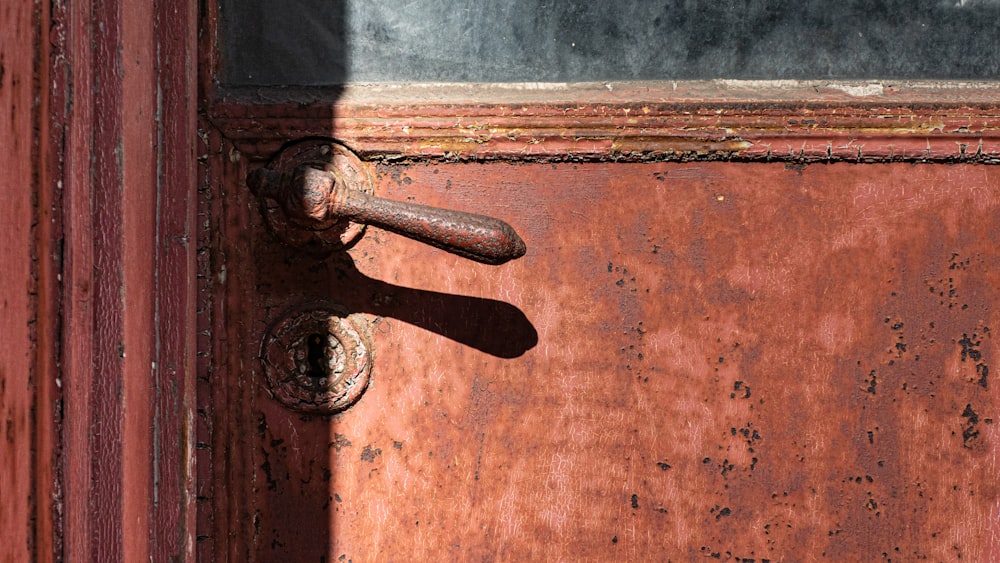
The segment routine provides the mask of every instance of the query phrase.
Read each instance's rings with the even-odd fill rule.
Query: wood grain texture
[[[0,11],[0,26],[5,30],[0,39],[0,156],[0,167],[3,171],[0,187],[5,202],[0,208],[0,262],[5,267],[0,295],[0,402],[0,497],[0,559],[7,561],[27,560],[34,549],[34,523],[38,505],[33,472],[35,468],[35,421],[33,417],[38,373],[35,363],[37,269],[34,259],[35,196],[38,185],[35,167],[38,162],[33,130],[37,124],[35,101],[37,90],[34,66],[38,52],[38,33],[32,2],[14,1]]]
[[[198,347],[198,268],[196,260],[198,234],[205,224],[197,216],[199,201],[197,163],[197,57],[198,3],[162,0],[153,3],[151,23],[147,26],[154,31],[157,104],[154,119],[157,152],[155,218],[155,323],[158,328],[154,353],[156,367],[153,371],[152,431],[156,447],[152,456],[153,489],[151,555],[154,560],[178,559],[196,561],[196,421],[197,351],[206,349]]]
[[[129,157],[134,147],[126,143],[124,125],[127,118],[123,90],[123,76],[131,77],[134,69],[123,62],[122,37],[121,1],[113,0],[93,5],[93,20],[90,25],[94,62],[93,72],[94,96],[88,100],[93,106],[94,125],[92,152],[93,165],[91,190],[94,234],[93,247],[94,272],[93,301],[94,312],[93,363],[91,378],[92,410],[88,449],[91,481],[87,499],[91,534],[89,559],[124,560],[128,557],[143,558],[145,549],[133,543],[147,540],[147,534],[125,534],[125,504],[135,499],[130,494],[126,500],[126,480],[142,478],[125,474],[126,450],[123,443],[125,398],[132,387],[148,380],[146,369],[126,381],[125,360],[127,354],[141,352],[127,350],[124,331],[126,302],[129,292],[138,297],[149,285],[126,287],[125,190],[125,166],[133,162]],[[133,197],[142,195],[147,186],[131,186],[139,191],[128,194]],[[148,494],[148,488],[142,487],[139,494]],[[140,411],[136,420],[144,420]]]
[[[53,32],[55,51],[53,76],[55,80],[53,113],[56,117],[54,132],[63,144],[62,153],[55,153],[65,162],[59,176],[63,184],[62,220],[67,246],[64,252],[63,271],[63,292],[61,296],[63,361],[62,376],[64,396],[62,426],[61,465],[63,538],[59,550],[65,555],[85,560],[91,558],[91,515],[89,511],[89,499],[92,476],[90,444],[90,431],[93,415],[91,407],[94,355],[93,342],[95,326],[94,281],[94,229],[90,167],[93,139],[88,126],[94,123],[93,105],[87,93],[93,91],[92,67],[94,63],[91,47],[89,9],[76,5],[68,5],[53,13]]]
[[[194,3],[150,2],[122,6],[121,2],[53,4],[51,32],[51,139],[47,139],[57,197],[55,203],[62,285],[58,300],[61,346],[61,435],[56,450],[60,470],[58,495],[54,498],[60,531],[52,546],[58,557],[75,560],[159,560],[193,558],[193,455],[195,283],[193,236],[196,192],[194,174]]]

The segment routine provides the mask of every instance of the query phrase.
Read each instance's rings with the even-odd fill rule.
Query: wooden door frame
[[[291,139],[332,134],[367,159],[393,161],[412,159],[556,161],[619,161],[624,162],[710,160],[745,162],[963,162],[996,163],[1000,157],[1000,82],[877,81],[743,81],[725,80],[645,83],[365,85],[314,91],[274,88],[223,89],[202,74],[207,121],[247,157],[264,160]]]
[[[0,411],[7,417],[7,445],[0,490],[0,559],[125,561],[193,559],[195,522],[194,497],[196,330],[196,69],[197,1],[68,0],[54,3],[12,0],[0,15],[5,34],[1,39],[0,106],[14,118],[6,134],[16,149],[1,151],[5,170],[12,172],[5,187],[3,262],[13,274],[0,290],[12,309],[0,358]]]

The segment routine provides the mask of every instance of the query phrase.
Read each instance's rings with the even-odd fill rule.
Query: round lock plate
[[[290,171],[303,164],[310,164],[331,172],[339,183],[369,194],[374,194],[374,185],[369,171],[359,157],[342,145],[328,139],[308,139],[285,147],[266,167],[278,171]],[[344,220],[320,230],[304,228],[290,221],[275,200],[264,197],[260,199],[260,208],[270,230],[278,239],[291,246],[302,249],[313,256],[324,257],[333,252],[349,248],[359,240],[364,232],[365,225]]]
[[[346,409],[358,400],[368,385],[370,376],[372,349],[364,328],[364,320],[356,316],[348,316],[333,305],[311,305],[293,311],[273,323],[263,337],[260,357],[268,389],[272,397],[291,409],[310,414],[332,414]]]

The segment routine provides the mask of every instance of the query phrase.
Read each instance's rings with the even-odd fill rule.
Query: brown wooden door
[[[684,84],[620,90],[583,87],[552,91],[452,88],[434,95],[375,88],[349,90],[336,101],[298,105],[211,94],[206,112],[202,249],[203,317],[211,361],[200,391],[199,552],[205,559],[266,561],[623,560],[641,561],[990,560],[1000,557],[996,468],[996,386],[989,371],[999,351],[993,337],[1000,258],[992,238],[1000,212],[1000,171],[986,163],[996,158],[994,89],[869,91],[865,99],[845,87]],[[528,245],[523,259],[488,267],[371,227],[353,248],[322,259],[288,247],[270,233],[244,178],[279,154],[284,142],[331,136],[362,156],[378,196],[495,216],[512,224]],[[336,311],[364,333],[372,361],[370,384],[356,404],[336,414],[302,413],[280,403],[265,383],[269,337],[284,318],[319,309]]]

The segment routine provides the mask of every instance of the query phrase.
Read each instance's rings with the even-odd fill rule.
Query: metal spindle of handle
[[[286,172],[264,168],[253,171],[247,178],[248,187],[259,197],[271,199],[278,204],[289,222],[304,230],[321,231],[347,221],[375,226],[436,247],[451,253],[485,264],[498,265],[523,256],[526,250],[525,244],[511,226],[502,220],[482,215],[395,201],[374,196],[338,180],[333,171],[310,164],[301,164]]]

